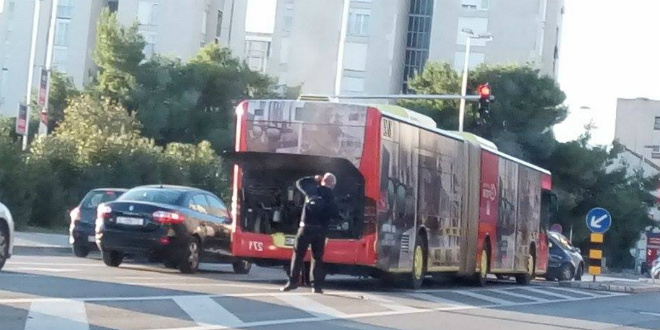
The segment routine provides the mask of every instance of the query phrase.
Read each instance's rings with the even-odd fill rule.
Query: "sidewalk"
[[[70,253],[71,249],[69,241],[68,235],[58,234],[52,234],[29,232],[22,232],[16,231],[14,239],[14,248],[13,255],[26,254],[62,253]]]
[[[596,282],[593,282],[591,276],[583,276],[583,281],[560,282],[559,285],[565,287],[585,289],[616,292],[635,293],[660,292],[660,280],[654,280],[642,278],[634,279],[628,279],[600,276],[596,276]]]

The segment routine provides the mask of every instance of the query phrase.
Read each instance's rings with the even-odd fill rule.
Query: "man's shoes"
[[[286,292],[294,290],[298,288],[299,287],[295,284],[292,283],[294,282],[289,281],[285,286],[280,288],[281,293],[282,292]]]
[[[323,290],[320,288],[316,288],[316,287],[312,289],[312,293],[319,294],[323,294]]]

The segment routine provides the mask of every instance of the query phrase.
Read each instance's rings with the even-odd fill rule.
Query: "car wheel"
[[[0,224],[0,270],[2,269],[5,263],[8,258],[9,244],[9,236],[8,231],[4,225],[5,224]]]
[[[427,254],[428,256],[427,244],[425,236],[420,234],[417,237],[415,244],[413,255],[413,266],[411,280],[411,287],[414,289],[421,289],[427,272]]]
[[[198,238],[193,236],[191,237],[182,254],[183,257],[179,263],[179,269],[182,273],[191,274],[197,272],[199,268],[200,252],[200,242]]]
[[[123,253],[119,251],[109,250],[103,250],[102,253],[103,260],[106,265],[112,267],[118,267],[122,262],[124,257]]]
[[[73,253],[76,257],[83,258],[87,257],[90,251],[89,247],[85,244],[74,242],[72,249]]]
[[[559,281],[570,281],[574,276],[573,267],[569,264],[567,263],[562,266],[559,273],[558,280]]]
[[[485,241],[483,247],[479,261],[479,271],[474,276],[474,284],[477,286],[482,287],[486,285],[490,260],[489,246]]]
[[[252,265],[250,262],[244,260],[241,260],[237,261],[232,264],[234,272],[237,274],[247,274],[250,272]]]
[[[534,256],[535,255],[530,254],[528,257],[527,273],[520,275],[516,275],[516,280],[517,284],[522,285],[526,285],[530,284],[535,272],[535,264],[536,260]]]
[[[584,273],[584,269],[582,264],[580,264],[576,273],[575,274],[575,278],[574,276],[575,281],[581,281],[583,273]]]

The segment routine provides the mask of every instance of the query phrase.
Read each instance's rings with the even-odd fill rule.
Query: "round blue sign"
[[[594,233],[605,233],[610,227],[612,223],[612,218],[610,214],[607,210],[597,207],[599,208],[594,208],[589,211],[586,217],[586,224],[589,230]]]

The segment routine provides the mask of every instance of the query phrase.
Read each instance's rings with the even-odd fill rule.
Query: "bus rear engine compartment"
[[[248,152],[234,153],[243,157],[240,165],[242,169],[242,188],[239,193],[241,227],[244,231],[262,234],[271,234],[280,233],[292,236],[297,232],[305,199],[305,195],[296,188],[296,181],[303,177],[332,172],[337,178],[337,184],[334,190],[335,200],[341,216],[337,219],[331,219],[328,230],[328,238],[347,239],[359,238],[362,231],[364,208],[363,176],[355,166],[346,159],[292,154],[266,154]],[[250,157],[246,154],[257,154]]]

